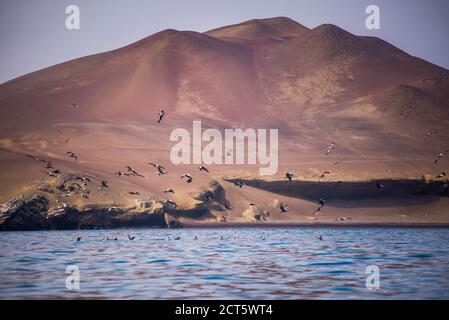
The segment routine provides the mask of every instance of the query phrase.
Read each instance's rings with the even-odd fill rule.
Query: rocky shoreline
[[[44,195],[38,194],[25,194],[11,199],[5,203],[0,208],[0,230],[4,231],[47,230],[110,228],[137,227],[179,227],[181,226],[177,219],[164,211],[162,208],[157,209],[152,212],[141,212],[130,210],[124,210],[116,208],[88,208],[81,210],[67,205],[54,208],[49,208],[49,201]]]

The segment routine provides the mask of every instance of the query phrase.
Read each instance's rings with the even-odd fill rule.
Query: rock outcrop
[[[11,198],[10,200],[0,206],[0,230],[32,230],[47,229],[49,226],[46,216],[48,210],[49,202],[45,196],[37,194],[27,194]]]

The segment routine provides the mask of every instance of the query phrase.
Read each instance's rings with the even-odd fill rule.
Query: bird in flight
[[[79,108],[80,106],[80,105],[76,103],[72,103],[72,106],[76,108]]]
[[[165,189],[162,191],[165,193],[175,193],[175,191],[173,189],[169,188]]]
[[[197,168],[201,171],[204,171],[208,173],[209,173],[209,170],[204,166],[200,166]]]
[[[189,174],[184,174],[181,176],[181,180],[182,178],[186,178],[186,182],[189,183],[191,183],[193,181],[193,177]]]
[[[330,154],[331,151],[335,149],[335,144],[333,141],[329,146],[327,151],[326,154],[326,155]]]
[[[131,167],[129,166],[127,166],[127,169],[130,173],[130,175],[135,176],[144,177],[144,176],[140,174]]]
[[[76,162],[78,158],[77,157],[73,152],[69,151],[67,151],[66,154],[70,155],[68,156],[75,159]]]
[[[436,134],[439,132],[437,131],[432,130],[428,132],[424,135],[424,137],[425,139],[431,136],[432,135]]]
[[[166,113],[164,109],[160,109],[158,116],[159,115],[158,123],[160,123],[165,115]]]
[[[163,175],[168,173],[163,166],[158,164],[152,163],[147,163],[152,166],[158,170],[158,175]]]
[[[325,178],[325,176],[330,174],[330,171],[326,171],[328,170],[325,171],[321,174],[319,178],[322,179],[320,178]]]
[[[295,172],[290,170],[286,172],[285,177],[290,181],[294,180],[293,179],[294,173]]]
[[[436,155],[435,160],[434,158],[434,163],[437,164],[440,158],[442,158],[445,154],[449,152],[449,150],[447,150],[445,151],[440,153]]]

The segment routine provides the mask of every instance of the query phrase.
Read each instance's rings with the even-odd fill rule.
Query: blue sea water
[[[158,229],[4,232],[0,232],[0,299],[90,298],[111,299],[449,299],[449,229],[436,228],[228,228],[224,229]],[[66,268],[70,264],[79,268],[79,289],[66,287]],[[379,268],[379,289],[366,289],[367,267],[375,265]],[[108,235],[111,239],[117,233],[118,241],[102,239]],[[135,241],[128,240],[127,233],[136,236]],[[316,234],[323,235],[323,241],[317,239]],[[78,243],[75,238],[82,236]]]

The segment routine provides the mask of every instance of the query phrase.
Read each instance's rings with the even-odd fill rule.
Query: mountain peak
[[[253,19],[237,24],[227,26],[211,30],[205,33],[211,36],[221,38],[235,38],[253,40],[257,40],[275,38],[282,38],[299,36],[311,30],[288,17],[272,17],[274,18],[258,19]]]

